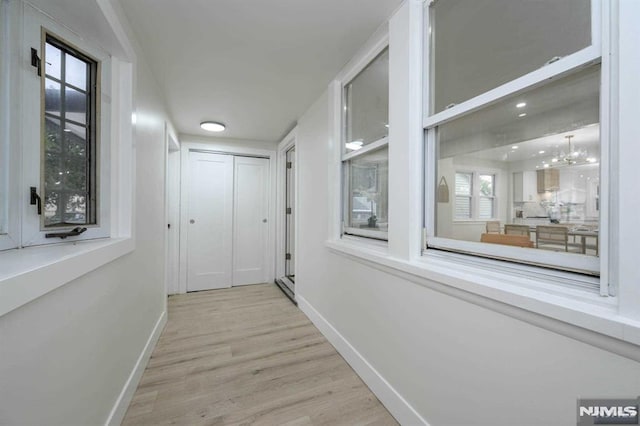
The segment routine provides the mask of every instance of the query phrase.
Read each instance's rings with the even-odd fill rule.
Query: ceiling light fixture
[[[517,116],[519,117],[524,117],[528,114],[524,113],[522,113]]]
[[[200,127],[204,130],[212,132],[221,132],[225,130],[226,126],[223,124],[218,122],[210,121],[205,121],[200,123]]]
[[[574,144],[572,147],[572,139],[575,135],[566,135],[565,138],[567,140],[568,150],[567,152],[561,151],[558,156],[558,160],[563,163],[567,165],[571,165],[588,163],[592,163],[596,161],[596,159],[589,156],[587,149],[581,148],[576,148]]]
[[[525,102],[521,102],[517,104],[516,107],[519,108],[524,108],[527,104]]]
[[[511,149],[515,149],[514,150],[519,148],[519,147],[515,145],[511,147],[513,148]]]

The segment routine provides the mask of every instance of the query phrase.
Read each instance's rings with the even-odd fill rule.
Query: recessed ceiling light
[[[512,146],[512,150],[513,148],[514,150],[520,148],[517,146]]]
[[[220,132],[225,131],[226,127],[224,124],[217,122],[209,121],[205,121],[201,123],[200,122],[200,127],[204,130],[212,132]]]
[[[539,153],[539,154],[543,154],[546,152],[544,150],[540,150]]]
[[[549,164],[544,164],[543,168],[544,167],[545,168],[549,168]]]
[[[517,104],[516,107],[519,108],[524,108],[527,104],[525,102],[521,102]]]
[[[586,161],[590,163],[595,163],[597,161],[596,158],[590,157],[591,158],[587,158]]]
[[[551,161],[554,163],[558,162],[558,159],[557,158],[553,158]]]
[[[524,117],[528,114],[524,113],[522,113],[517,116],[519,117]]]

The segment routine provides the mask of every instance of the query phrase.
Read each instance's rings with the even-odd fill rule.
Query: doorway
[[[285,193],[285,231],[286,235],[285,240],[285,277],[289,282],[290,290],[294,293],[295,277],[295,216],[294,212],[295,200],[295,146],[289,149],[286,153]]]
[[[293,129],[279,145],[278,150],[278,227],[278,255],[276,267],[277,275],[276,283],[289,298],[295,303],[296,264],[297,214],[297,171],[296,140],[296,129]]]
[[[197,291],[268,282],[269,264],[269,210],[270,166],[269,159],[191,150],[189,154],[189,164],[187,189],[188,193],[186,234],[186,292]]]

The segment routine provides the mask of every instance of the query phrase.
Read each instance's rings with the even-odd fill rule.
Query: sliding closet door
[[[241,285],[267,282],[269,252],[268,247],[268,232],[269,226],[267,222],[268,214],[269,175],[269,160],[263,158],[235,157],[235,184],[233,253],[233,285]]]
[[[234,161],[232,156],[197,152],[192,151],[189,155],[190,168],[188,201],[189,205],[189,222],[187,226],[188,237],[187,258],[187,291],[195,291],[230,287],[232,283],[232,241],[233,205],[233,183]]]

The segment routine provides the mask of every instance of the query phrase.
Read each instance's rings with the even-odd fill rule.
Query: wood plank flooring
[[[394,425],[398,424],[348,365],[301,311],[290,302],[273,283],[171,296],[169,300],[169,318],[126,414],[123,425],[281,425],[293,426],[314,425]]]

